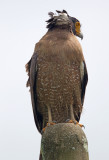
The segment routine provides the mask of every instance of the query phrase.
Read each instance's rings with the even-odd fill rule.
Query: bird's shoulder
[[[34,53],[36,53],[42,56],[52,56],[56,57],[59,56],[64,58],[65,59],[74,60],[75,58],[79,60],[77,61],[80,61],[84,59],[81,45],[77,38],[71,33],[65,32],[60,33],[59,31],[57,35],[57,32],[47,32],[41,39],[37,44],[36,42]]]

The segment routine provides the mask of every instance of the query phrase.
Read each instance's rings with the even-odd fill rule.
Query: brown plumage
[[[67,119],[71,119],[79,121],[83,106],[85,91],[88,79],[87,71],[82,51],[81,46],[79,42],[76,37],[76,36],[83,38],[83,37],[80,31],[80,25],[79,21],[75,18],[69,16],[66,11],[63,10],[62,12],[58,11],[59,15],[54,15],[51,11],[49,14],[52,18],[47,21],[48,23],[47,27],[49,28],[48,31],[40,41],[36,44],[34,52],[32,57],[26,66],[29,78],[26,86],[30,86],[30,90],[34,117],[36,125],[40,133],[42,129],[46,126],[47,122],[55,121],[58,123],[64,123]]]

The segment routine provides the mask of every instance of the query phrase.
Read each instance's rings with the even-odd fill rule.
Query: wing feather
[[[82,106],[84,102],[85,92],[88,80],[88,75],[86,65],[84,61],[83,61],[80,68],[81,76],[81,98]]]
[[[34,53],[32,57],[28,63],[26,65],[26,70],[28,73],[29,78],[28,79],[27,83],[27,87],[30,86],[30,88],[31,98],[33,111],[35,123],[37,128],[40,133],[41,133],[42,127],[42,118],[41,114],[37,111],[37,92],[36,90],[37,86],[36,88],[37,74],[37,53]]]

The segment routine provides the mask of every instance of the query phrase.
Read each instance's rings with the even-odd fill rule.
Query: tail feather
[[[39,160],[43,160],[42,157],[41,151],[40,153]]]

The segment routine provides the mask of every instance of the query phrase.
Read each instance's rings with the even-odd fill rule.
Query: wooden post
[[[81,127],[80,126],[69,123],[61,123],[47,127],[45,131],[42,136],[41,144],[41,148],[42,158],[44,160],[89,160],[88,151],[88,143],[85,135]]]

